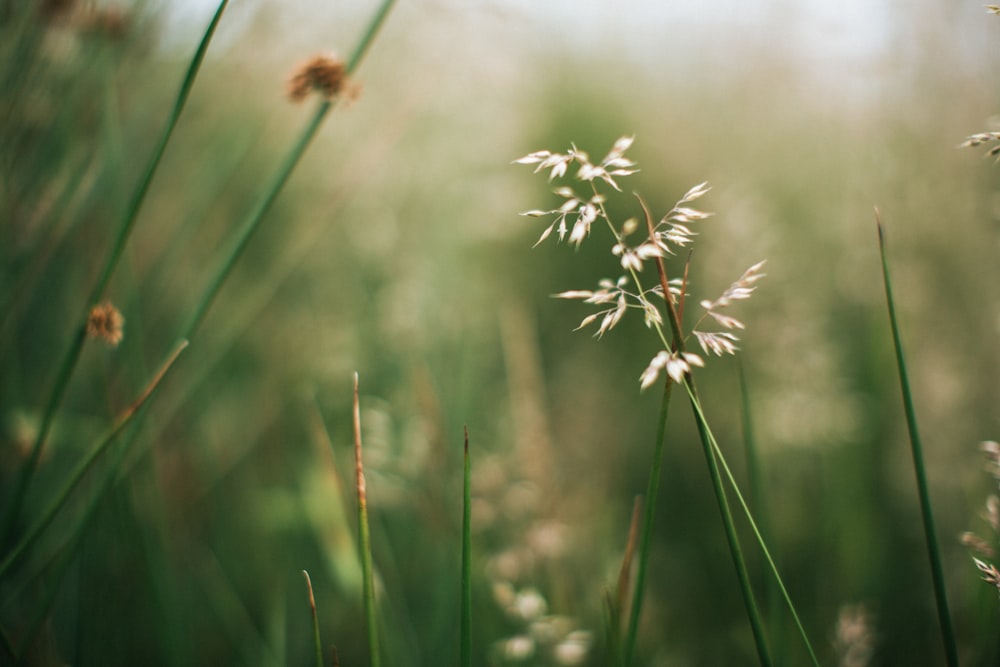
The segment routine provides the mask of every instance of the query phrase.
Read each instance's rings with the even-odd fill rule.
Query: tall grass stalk
[[[363,600],[366,630],[369,652],[369,667],[379,667],[380,662],[379,657],[378,632],[375,598],[373,569],[367,507],[366,483],[363,469],[359,385],[358,373],[354,374],[353,405],[354,447],[355,459],[355,478],[356,482],[359,542],[359,557],[362,565],[363,587]]]
[[[722,517],[730,552],[740,585],[761,665],[768,667],[773,664],[761,616],[752,587],[742,548],[722,481],[719,468],[720,450],[713,446],[714,442],[707,421],[702,413],[693,378],[689,373],[685,383],[692,409],[695,413],[697,429],[706,459],[713,488]],[[749,517],[749,508],[743,505]]]
[[[227,254],[194,308],[187,324],[180,335],[185,338],[190,338],[198,327],[221,288],[252,237],[259,228],[262,220],[275,201],[306,150],[311,143],[327,114],[337,102],[337,97],[322,100],[282,162],[253,209],[244,221]],[[384,0],[372,18],[346,65],[346,75],[353,75],[385,20],[395,0]]]
[[[78,464],[59,492],[54,495],[52,500],[41,516],[0,563],[0,576],[4,575],[22,554],[35,542],[52,521],[64,505],[73,491],[88,471],[101,456],[117,439],[120,434],[139,412],[160,385],[169,370],[187,345],[187,341],[181,341],[153,377],[151,381],[132,404],[121,413],[107,432],[97,442],[86,456]]]
[[[884,231],[879,212],[876,207],[875,212],[881,264],[888,312],[900,383],[903,404],[909,436],[916,483],[933,583],[938,617],[947,664],[951,667],[959,667],[957,645],[949,609],[942,565],[934,521],[919,432],[902,344],[891,286],[890,274],[887,258]]]
[[[11,537],[46,440],[62,401],[86,339],[86,322],[90,308],[100,300],[119,262],[155,173],[187,101],[217,26],[229,0],[221,0],[213,17],[203,36],[187,70],[157,145],[123,215],[107,258],[85,304],[75,334],[59,366],[55,382],[44,411],[38,431],[26,462],[21,468],[10,504],[6,513],[0,537],[5,544]]]
[[[315,649],[316,667],[323,667],[323,655],[321,637],[318,619],[316,604],[311,580],[307,570],[302,570],[307,587],[313,631]]]
[[[467,425],[464,429],[463,500],[462,542],[461,589],[461,613],[460,662],[461,667],[472,667],[472,597],[471,574],[471,513],[472,509],[471,494],[471,464],[469,450],[469,435]]]
[[[718,461],[744,513],[772,573],[775,581],[788,607],[790,613],[813,663],[818,667],[819,662],[808,636],[782,579],[761,531],[745,498],[740,490],[737,482],[709,426],[699,401],[690,386],[686,385],[691,403],[699,428],[704,430],[704,435],[712,450],[714,459]]]

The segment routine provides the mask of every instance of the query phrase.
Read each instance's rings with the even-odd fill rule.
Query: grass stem
[[[461,667],[472,667],[472,603],[471,570],[471,467],[469,451],[469,440],[468,427],[464,427],[463,500],[462,545],[461,590],[461,618],[460,663]]]
[[[689,394],[697,421],[704,426],[704,433],[714,452],[716,458],[727,478],[734,493],[742,508],[753,533],[772,573],[777,586],[780,591],[814,665],[818,667],[819,663],[814,650],[781,576],[765,541],[757,522],[754,518],[749,506],[741,491],[720,447],[711,430],[704,415],[700,402],[694,394],[689,390]]]
[[[917,423],[913,400],[891,286],[884,234],[879,211],[875,208],[881,262],[887,306],[900,382],[903,404],[909,435],[914,471],[932,576],[938,616],[947,664],[951,667],[959,667],[957,645],[950,615],[942,565],[922,451],[922,445]]]
[[[358,516],[359,546],[363,580],[363,598],[369,654],[369,667],[379,667],[379,652],[372,557],[368,519],[366,485],[363,467],[358,373],[354,374],[353,407],[354,445]]]
[[[313,589],[310,577],[307,571],[303,569],[303,573],[308,592],[308,597],[313,628],[316,662],[316,667],[323,667],[323,655],[321,637],[315,600]]]
[[[295,168],[314,138],[324,119],[338,99],[332,97],[321,102],[286,156],[255,206],[245,220],[227,254],[194,309],[181,335],[185,338],[191,338],[203,319],[216,296],[249,242],[259,228],[261,221],[281,192]],[[395,0],[384,0],[369,23],[362,37],[351,56],[346,67],[347,74],[351,75],[356,70],[386,18]]]

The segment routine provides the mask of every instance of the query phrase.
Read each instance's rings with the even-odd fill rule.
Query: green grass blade
[[[96,461],[115,441],[124,428],[128,425],[139,412],[142,407],[160,385],[167,372],[187,345],[187,341],[182,341],[173,351],[138,398],[120,415],[108,431],[79,463],[62,488],[53,498],[47,508],[16,546],[8,553],[0,564],[0,577],[4,574],[23,553],[33,544],[52,521],[68,499],[71,493]]]
[[[45,408],[39,429],[28,458],[21,470],[5,519],[0,537],[5,541],[10,537],[21,511],[23,502],[56,414],[62,402],[71,377],[78,361],[86,338],[86,321],[90,308],[99,301],[117,265],[132,230],[139,211],[172,134],[186,103],[216,28],[229,0],[221,0],[211,22],[207,28],[188,68],[156,148],[122,218],[108,257],[84,307],[79,326],[59,367],[55,384]]]
[[[322,101],[290,150],[254,208],[245,220],[225,258],[196,305],[188,322],[181,335],[185,338],[191,338],[203,319],[211,305],[245,248],[260,226],[261,221],[281,192],[295,168],[314,138],[324,119],[337,100],[333,98]],[[385,0],[376,12],[347,64],[347,75],[353,74],[370,46],[392,7],[394,0]]]
[[[673,382],[668,379],[664,384],[657,429],[656,439],[647,486],[644,514],[640,539],[640,545],[635,584],[633,591],[631,609],[626,630],[625,643],[624,665],[628,667],[632,664],[643,602],[646,577],[651,546],[656,501],[660,481],[662,462]]]
[[[310,577],[307,571],[303,569],[303,573],[307,587],[313,630],[315,647],[316,663],[316,667],[323,667],[323,655],[321,637],[316,606],[313,589]]]
[[[692,377],[688,375],[685,385],[695,417],[696,425],[704,451],[714,492],[722,515],[723,523],[731,555],[743,595],[745,605],[761,665],[768,667],[773,664],[760,613],[752,587],[741,545],[734,523],[731,509],[723,486],[719,468],[720,451],[716,445],[708,423],[702,411]]]
[[[373,570],[367,508],[366,486],[363,467],[358,373],[354,374],[353,411],[355,467],[358,515],[359,546],[363,577],[363,598],[369,654],[369,667],[380,667]]]
[[[948,605],[947,595],[923,457],[921,442],[895,308],[887,259],[884,233],[878,210],[876,208],[876,223],[878,234],[880,255],[888,312],[900,382],[903,403],[911,447],[915,476],[932,576],[938,615],[947,663],[951,667],[959,667],[957,646]]]
[[[464,431],[463,501],[462,546],[461,592],[462,599],[461,610],[460,667],[472,667],[472,619],[471,552],[471,467],[469,451],[469,442],[468,427]]]
[[[704,433],[732,489],[738,500],[771,571],[778,587],[801,636],[814,665],[818,667],[819,662],[814,650],[768,547],[762,534],[727,462],[710,428],[704,415],[699,401],[689,388],[689,395],[698,423],[704,426]]]

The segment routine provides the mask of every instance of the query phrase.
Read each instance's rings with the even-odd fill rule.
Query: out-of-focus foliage
[[[1000,312],[996,164],[956,145],[1000,111],[1000,18],[943,9],[902,13],[859,88],[761,42],[701,44],[686,63],[666,60],[662,50],[579,48],[517,23],[530,13],[432,3],[398,8],[360,73],[361,97],[334,110],[145,418],[116,485],[61,578],[49,560],[63,545],[72,507],[21,567],[0,583],[0,626],[14,644],[51,592],[56,598],[32,656],[37,664],[308,664],[313,644],[301,569],[311,573],[325,643],[336,644],[344,665],[365,664],[351,490],[350,377],[360,372],[374,557],[378,569],[386,662],[409,665],[450,664],[458,653],[462,425],[470,426],[473,458],[476,664],[506,664],[531,642],[535,664],[551,664],[587,645],[589,664],[602,664],[601,596],[617,575],[633,498],[643,491],[654,438],[658,391],[639,392],[638,378],[657,346],[637,317],[598,340],[572,330],[589,310],[549,296],[621,273],[607,243],[531,248],[542,228],[517,212],[551,205],[551,192],[510,161],[533,150],[576,146],[601,155],[619,135],[634,133],[640,173],[628,179],[660,216],[695,182],[712,183],[690,273],[699,294],[721,293],[745,267],[766,257],[768,278],[739,314],[748,325],[742,344],[759,446],[772,549],[825,664],[833,664],[834,631],[841,608],[864,603],[875,631],[875,664],[922,664],[940,651],[880,282],[872,205],[883,211],[962,654],[970,665],[996,663],[997,593],[982,582],[956,535],[975,525],[991,480],[980,471],[979,440],[997,437]],[[201,24],[184,31],[155,5],[137,9],[112,26],[74,9],[45,11],[0,1],[0,487],[6,492],[21,465],[117,220],[153,147]],[[88,341],[28,498],[26,517],[35,517],[106,424],[134,399],[183,324],[236,229],[312,110],[282,97],[293,64],[322,50],[350,51],[368,12],[238,2],[226,16],[107,295],[125,317],[124,339],[116,349]],[[640,664],[744,664],[753,648],[692,424],[679,400],[673,410],[639,655]],[[709,418],[732,462],[743,458],[736,363],[711,363],[700,382]],[[778,619],[769,628],[788,665],[803,662],[791,625]]]

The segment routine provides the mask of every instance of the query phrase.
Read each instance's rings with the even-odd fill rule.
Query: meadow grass
[[[164,116],[131,113],[163,83],[160,76],[118,87],[116,66],[138,51],[119,15],[2,6],[2,73],[15,103],[2,112],[2,283],[0,414],[3,537],[0,555],[0,662],[15,664],[302,664],[621,665],[656,664],[913,664],[942,650],[948,665],[995,663],[997,500],[985,503],[991,539],[964,537],[975,560],[955,556],[962,509],[942,477],[971,467],[965,454],[945,456],[939,444],[963,396],[976,429],[993,428],[985,382],[967,371],[968,395],[933,373],[934,350],[911,322],[968,322],[967,342],[984,329],[987,298],[940,300],[966,269],[960,243],[903,201],[932,191],[918,183],[908,189],[853,161],[872,145],[869,137],[842,141],[790,183],[772,171],[813,128],[784,127],[789,137],[729,137],[710,99],[681,95],[668,122],[717,139],[701,153],[676,149],[686,134],[558,88],[533,100],[541,130],[466,134],[438,113],[452,105],[445,76],[428,96],[444,100],[416,132],[393,73],[407,69],[398,27],[367,83],[375,103],[321,137],[326,117],[340,103],[362,104],[355,72],[395,5],[386,0],[359,24],[357,48],[343,61],[327,53],[304,60],[288,81],[288,101],[314,101],[296,126],[268,132],[227,119],[236,135],[208,140],[198,124],[233,91],[217,90],[223,63],[205,59],[228,3],[217,4]],[[853,239],[827,258],[832,226],[801,223],[837,216],[833,175],[854,169],[902,195],[891,203],[916,221],[902,239],[895,297],[880,226],[878,253]],[[520,160],[553,177],[557,205],[527,214],[551,222],[536,242],[563,240],[572,251],[528,250],[539,234],[510,221],[530,186],[507,162],[532,131],[571,149],[533,152]],[[957,218],[974,219],[992,187],[927,159]],[[896,421],[907,426],[917,493],[902,477]],[[578,328],[596,328],[598,342],[568,332],[578,314],[552,295],[593,307]],[[704,182],[670,198],[709,170],[720,215],[693,208],[710,190]],[[820,291],[827,278],[790,274],[804,248],[815,274],[836,275],[836,292]],[[889,412],[892,356],[903,395],[903,420]],[[485,166],[455,173],[449,150],[474,152]],[[922,393],[932,436],[924,448],[915,425]],[[68,34],[80,50],[68,61],[47,50]],[[733,171],[712,171],[713,151],[728,151]],[[606,95],[629,80],[623,72],[608,72]],[[913,331],[916,353],[903,354],[900,329]],[[50,87],[76,116],[44,103]],[[696,300],[706,285],[727,285],[715,299]],[[186,189],[177,174],[189,170],[204,186]],[[600,162],[581,148],[613,144]],[[608,132],[639,124],[638,141]],[[994,484],[998,448],[984,446]],[[976,147],[1000,136],[981,132],[965,142]],[[739,352],[737,382],[723,358]],[[631,94],[661,109],[649,88]],[[805,351],[793,341],[820,329]],[[930,567],[918,557],[920,525]],[[627,181],[650,198],[619,192]],[[740,179],[759,199],[731,188]],[[897,155],[925,155],[893,143]],[[877,298],[880,267],[887,301]]]

